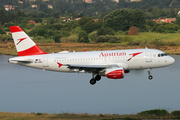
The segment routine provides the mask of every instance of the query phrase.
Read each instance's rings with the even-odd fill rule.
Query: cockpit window
[[[168,56],[167,55],[166,53],[162,53],[157,55],[159,56],[158,57]]]

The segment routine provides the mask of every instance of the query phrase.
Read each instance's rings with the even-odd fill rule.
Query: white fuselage
[[[28,56],[9,58],[9,62],[26,66],[42,69],[54,71],[65,72],[85,72],[74,69],[70,69],[69,70],[68,65],[91,65],[96,66],[103,65],[116,65],[116,66],[124,68],[125,70],[140,69],[157,68],[167,66],[173,64],[175,60],[172,57],[168,56],[163,52],[159,50],[153,49],[133,49],[129,50],[118,50],[102,51],[82,52],[70,52],[66,51],[59,53],[38,55]],[[58,63],[62,64],[62,66],[58,66],[60,65]]]

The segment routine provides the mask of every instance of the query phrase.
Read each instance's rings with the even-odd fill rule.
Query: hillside
[[[119,0],[119,3],[114,0],[92,0],[92,2],[90,3],[86,3],[81,0],[0,0],[0,9],[4,8],[4,5],[12,5],[17,6],[16,8],[20,9],[26,12],[39,12],[37,11],[45,12],[49,12],[49,10],[53,10],[52,11],[61,13],[62,15],[67,14],[65,15],[75,13],[79,16],[86,16],[102,18],[103,16],[116,9],[128,8],[131,9],[146,9],[157,8],[161,10],[163,9],[170,8],[179,8],[180,6],[180,0],[142,0],[139,2],[129,2],[132,0]]]

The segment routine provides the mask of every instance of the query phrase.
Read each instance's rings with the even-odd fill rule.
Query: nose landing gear
[[[152,81],[153,77],[151,74],[151,68],[149,68],[148,71],[149,76],[148,77],[150,81],[151,79]]]
[[[101,77],[98,73],[94,78],[94,72],[92,75],[92,79],[90,80],[90,84],[93,85],[97,82],[95,81],[99,81],[101,78]]]

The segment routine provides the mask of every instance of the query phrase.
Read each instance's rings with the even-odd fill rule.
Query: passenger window
[[[162,55],[158,54],[158,58],[159,57]]]

